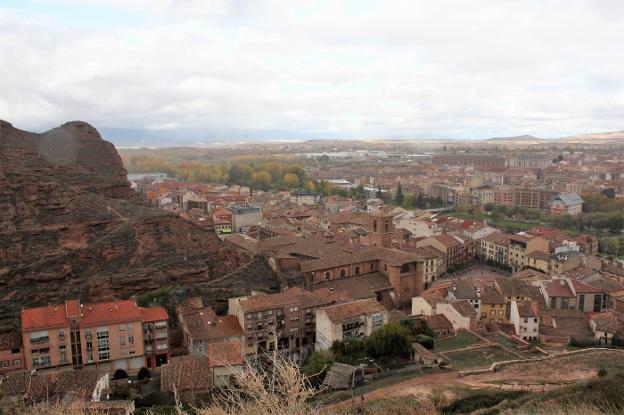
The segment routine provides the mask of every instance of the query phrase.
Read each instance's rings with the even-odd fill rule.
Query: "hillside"
[[[126,179],[126,172],[113,145],[103,140],[94,128],[83,122],[70,122],[43,134],[35,134],[16,129],[9,123],[0,120],[0,300],[0,328],[16,327],[20,308],[62,302],[65,298],[78,297],[85,301],[100,301],[115,298],[125,298],[164,286],[189,286],[199,282],[205,283],[231,273],[252,260],[228,248],[213,234],[164,211],[142,205],[135,197]],[[265,270],[264,274],[255,279],[260,288],[275,286],[275,275]]]

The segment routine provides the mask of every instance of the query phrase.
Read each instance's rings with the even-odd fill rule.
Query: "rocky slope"
[[[233,272],[251,260],[228,248],[213,234],[164,211],[142,205],[137,201],[126,179],[126,172],[113,145],[103,140],[94,128],[83,122],[71,122],[43,134],[34,134],[19,130],[0,120],[0,328],[16,327],[20,308],[62,301],[66,298],[78,297],[85,301],[96,301],[127,297],[164,286],[192,286],[197,283],[205,283]],[[274,275],[267,275],[266,287],[275,285]],[[263,286],[262,277],[258,285]]]

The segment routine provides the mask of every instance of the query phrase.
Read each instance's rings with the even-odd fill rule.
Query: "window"
[[[297,307],[291,307],[290,310],[292,312],[296,312],[300,309]]]
[[[346,276],[346,272],[343,268],[340,272],[340,276],[341,278],[345,278]]]
[[[158,329],[166,329],[168,325],[166,321],[160,321],[155,324],[155,328]]]
[[[97,328],[96,336],[97,342],[98,356],[99,360],[105,360],[110,359],[110,350],[109,333],[107,327]]]
[[[167,335],[168,336],[166,332],[162,333],[158,333],[156,337],[157,340],[160,340],[167,339]]]
[[[355,268],[355,273],[356,275],[360,274],[360,268],[361,267],[357,266]]]
[[[325,272],[324,276],[325,280],[330,280],[331,278],[331,272],[327,271],[328,272]]]
[[[59,332],[59,340],[65,340],[65,334],[64,329],[60,329]]]
[[[30,342],[33,343],[43,343],[49,341],[49,338],[48,331],[38,331],[30,334]]]
[[[120,336],[120,344],[121,346],[125,346],[126,339],[125,336]]]
[[[22,362],[21,363],[21,359],[17,359],[13,360],[13,365],[16,366],[21,366]]]
[[[34,367],[38,367],[49,366],[51,363],[50,356],[41,356],[43,357],[39,357],[33,358],[33,365]]]
[[[375,314],[371,316],[371,322],[373,327],[377,327],[383,324],[383,315],[381,314]]]
[[[252,315],[253,314],[250,313],[246,314],[246,318],[249,319],[253,318],[252,317]]]
[[[410,267],[409,264],[403,264],[401,267],[401,268],[400,272],[402,273],[406,273],[410,271]]]
[[[108,352],[99,352],[98,356],[99,360],[106,360],[110,359],[110,352],[106,351]]]
[[[2,361],[0,364],[2,368],[6,368],[9,367],[9,363],[11,362],[7,361]]]
[[[59,345],[59,349],[60,351],[64,351],[66,350],[66,346],[64,345]]]
[[[47,346],[46,348],[32,349],[31,352],[33,354],[42,354],[49,353],[50,350]]]
[[[135,340],[134,336],[128,336],[128,343],[130,344],[134,344]]]
[[[168,346],[165,342],[164,344],[157,344],[157,350],[167,350]]]
[[[124,331],[125,333],[126,328],[126,324],[120,324],[119,327],[119,331],[123,333]]]

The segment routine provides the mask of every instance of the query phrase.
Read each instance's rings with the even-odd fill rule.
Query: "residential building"
[[[465,262],[466,258],[466,252],[464,244],[462,240],[456,237],[446,234],[439,235],[434,235],[416,242],[416,247],[423,247],[430,246],[438,250],[444,254],[446,258],[446,269],[449,270]]]
[[[505,300],[495,287],[485,287],[481,293],[480,298],[480,321],[487,323],[506,324],[508,323],[508,319],[506,311],[506,304]]]
[[[524,232],[520,232],[509,237],[509,255],[508,264],[512,267],[514,271],[520,270],[526,266],[526,255],[532,252],[537,251],[548,252],[548,241],[542,237],[529,234]]]
[[[163,307],[141,308],[132,300],[126,300],[104,303],[81,304],[79,300],[66,300],[64,304],[24,309],[21,314],[22,338],[24,346],[24,358],[27,369],[41,369],[65,366],[77,368],[94,367],[103,371],[111,371],[122,369],[132,372],[144,366],[155,367],[167,362],[169,356],[168,333],[168,316]]]
[[[526,341],[537,341],[539,336],[539,326],[540,318],[538,305],[536,301],[519,301],[513,300],[511,303],[511,309],[510,318],[511,322],[514,326],[516,334],[518,337]]]
[[[365,338],[369,336],[377,329],[388,322],[388,310],[381,304],[374,299],[363,299],[316,309],[316,350],[322,350],[330,348],[334,341],[338,341],[350,338]]]
[[[472,304],[465,300],[461,300],[453,303],[439,303],[436,309],[439,314],[443,314],[451,323],[454,330],[464,329],[469,330],[476,330],[477,312]]]
[[[315,312],[318,308],[339,302],[343,302],[351,299],[346,293],[320,289],[310,292],[297,287],[293,287],[283,292],[272,294],[257,292],[245,297],[229,298],[228,303],[228,314],[236,316],[245,334],[245,354],[252,354],[264,351],[281,350],[296,352],[303,347],[311,349],[315,345],[316,327],[316,319]]]
[[[600,344],[609,346],[613,345],[613,340],[616,335],[624,331],[624,314],[613,310],[607,310],[602,312],[592,314],[589,323],[596,339],[598,339]]]
[[[0,335],[0,374],[8,373],[8,372],[21,370],[25,369],[24,354],[22,343],[22,338],[19,332],[8,332]]]
[[[476,244],[477,248],[477,256],[487,261],[493,261],[502,265],[507,265],[509,260],[509,235],[499,232],[494,232],[477,240]]]

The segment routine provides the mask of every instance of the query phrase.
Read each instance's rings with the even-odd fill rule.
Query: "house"
[[[131,372],[136,371],[144,366],[157,367],[167,362],[169,355],[168,332],[168,315],[163,307],[142,308],[132,300],[126,300],[102,303],[83,304],[78,300],[66,300],[65,304],[23,309],[21,314],[22,339],[24,346],[24,359],[27,370],[71,366],[75,368],[93,367],[103,371],[113,371],[121,369]]]
[[[541,271],[545,273],[550,273],[551,256],[547,253],[542,251],[534,251],[526,255],[526,261],[525,266],[529,267],[533,269]]]
[[[447,292],[447,302],[453,302],[463,300],[467,301],[477,312],[477,320],[479,319],[480,315],[481,294],[482,288],[476,285],[472,280],[462,279],[457,279],[452,281],[452,285]]]
[[[436,337],[440,337],[452,335],[454,334],[453,324],[442,314],[436,314],[432,315],[423,317],[429,327],[434,333]]]
[[[611,310],[607,310],[602,312],[592,314],[589,323],[596,339],[598,339],[601,345],[612,345],[615,335],[624,331],[624,314]]]
[[[8,332],[0,335],[0,374],[2,374],[13,371],[23,370],[25,367],[24,356],[24,352],[22,344],[22,337],[19,332]]]
[[[516,335],[526,341],[537,341],[539,334],[539,323],[540,319],[538,303],[535,301],[519,301],[513,300],[511,303],[510,322],[514,325]]]
[[[582,213],[582,207],[584,202],[582,198],[576,193],[561,193],[551,201],[550,210],[551,215],[556,216],[566,215],[576,216]]]
[[[447,291],[452,288],[450,283],[444,283],[446,284],[439,285],[422,292],[420,296],[414,297],[412,300],[412,310],[411,315],[419,315],[430,316],[436,314],[436,305],[439,303],[447,302]]]
[[[504,298],[495,287],[485,287],[481,293],[480,298],[480,321],[487,323],[507,324],[508,320],[506,310],[506,302]]]
[[[452,303],[442,303],[437,305],[437,309],[438,313],[443,314],[451,323],[454,330],[464,329],[471,330],[476,330],[477,312],[472,304],[470,304],[466,299]]]
[[[548,252],[548,243],[546,239],[540,236],[536,236],[525,232],[520,232],[509,237],[509,245],[508,254],[509,252],[508,264],[512,267],[514,271],[520,270],[526,266],[526,255],[536,251]]]
[[[232,234],[232,219],[233,215],[232,212],[225,208],[220,207],[213,210],[212,215],[214,229],[217,234]]]
[[[388,322],[388,310],[381,304],[374,299],[363,299],[321,308],[316,311],[316,350],[330,349],[334,341],[350,338],[364,338],[369,336],[377,329]]]
[[[193,297],[185,300],[176,307],[178,318],[183,334],[186,346],[189,354],[197,356],[205,355],[212,344],[226,342],[231,345],[237,345],[243,354],[245,340],[245,334],[239,323],[238,319],[233,315],[218,316],[211,307],[204,307],[202,300],[198,297]]]

